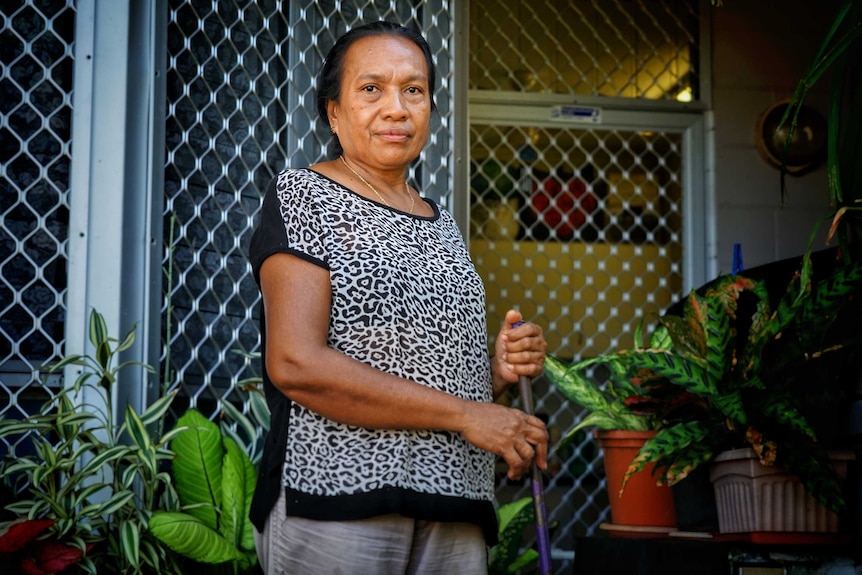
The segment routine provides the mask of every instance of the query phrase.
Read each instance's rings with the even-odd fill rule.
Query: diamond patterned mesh
[[[699,3],[686,0],[631,1],[627,0],[585,0],[566,2],[551,0],[512,2],[505,0],[473,0],[470,5],[470,88],[479,90],[588,95],[652,99],[698,99]]]
[[[66,287],[66,243],[69,219],[70,130],[73,62],[72,51],[75,14],[72,0],[47,0],[32,5],[19,0],[0,3],[0,61],[2,65],[0,76],[0,414],[6,417],[23,417],[44,401],[44,391],[33,377],[38,366],[60,356],[63,348],[64,298]]]
[[[235,382],[256,375],[260,368],[235,351],[254,351],[260,342],[257,328],[258,292],[245,257],[256,213],[269,179],[283,167],[304,167],[324,158],[329,135],[317,123],[312,80],[334,40],[352,26],[383,18],[418,25],[436,51],[442,82],[436,95],[440,112],[432,129],[432,147],[413,168],[412,177],[428,194],[446,203],[450,197],[449,135],[445,127],[450,117],[447,85],[450,33],[446,5],[440,2],[413,3],[390,1],[344,2],[313,2],[174,0],[169,3],[167,96],[168,100],[165,231],[175,224],[173,238],[165,238],[171,247],[173,275],[165,282],[171,305],[166,333],[172,377],[190,404],[213,413],[217,397],[241,401]]]
[[[587,357],[631,345],[636,325],[681,297],[683,278],[682,262],[683,182],[682,133],[644,132],[583,124],[537,123],[515,106],[506,109],[504,121],[473,120],[470,127],[470,249],[475,263],[486,284],[489,326],[495,326],[511,306],[544,326],[550,353],[565,359]],[[470,96],[479,106],[489,91],[511,95],[512,100],[547,107],[546,94],[685,101],[698,98],[699,19],[696,2],[658,1],[643,2],[583,0],[574,2],[473,0],[470,5]],[[594,533],[609,514],[600,452],[586,432],[565,450],[555,451],[545,492],[551,519],[559,524],[554,536],[554,547],[569,550],[573,536]],[[553,440],[585,415],[562,398],[543,377],[534,382],[537,413],[547,417]],[[501,472],[497,489],[501,502],[530,495],[526,483],[510,483]]]
[[[486,284],[489,325],[495,325],[510,307],[517,307],[528,317],[544,326],[550,354],[567,359],[596,355],[631,345],[636,326],[680,297],[682,289],[681,135],[677,134],[473,124],[471,128],[471,255]],[[572,450],[556,453],[547,496],[557,503],[551,506],[551,517],[561,523],[561,542],[567,534],[591,532],[605,519],[606,491],[600,480],[601,464],[591,438],[585,434]],[[582,415],[541,379],[535,382],[536,411],[547,416],[552,432],[563,433]],[[512,497],[529,495],[525,486],[510,486],[501,475],[501,491],[512,491]]]
[[[257,375],[260,367],[234,350],[254,351],[259,343],[256,318],[259,297],[244,254],[266,183],[283,166],[306,166],[325,156],[328,137],[316,124],[311,80],[334,39],[353,25],[380,18],[414,22],[428,38],[439,67],[438,107],[428,147],[410,175],[424,192],[451,209],[456,192],[453,188],[452,104],[454,3],[441,0],[397,1],[168,0],[168,55],[164,226],[170,255],[164,287],[172,306],[164,310],[165,363],[187,403],[215,414],[219,396],[239,404],[238,381]],[[489,326],[496,327],[506,308],[515,304],[546,327],[552,353],[564,356],[591,354],[628,344],[636,322],[681,295],[682,151],[680,133],[537,125],[514,121],[470,125],[470,250],[487,285]],[[0,368],[0,409],[19,417],[41,403],[40,386],[32,385],[33,368],[62,354],[69,186],[72,52],[75,13],[72,0],[7,0],[1,4],[0,57]],[[561,94],[667,100],[698,96],[698,3],[684,0],[471,1],[469,86],[475,93]],[[569,550],[573,534],[592,533],[608,513],[600,455],[587,437],[556,457],[546,494],[556,529],[554,549]],[[537,410],[547,415],[552,429],[564,429],[581,416],[540,378],[535,384]],[[501,476],[497,492],[502,503],[527,494],[525,484],[512,484]]]

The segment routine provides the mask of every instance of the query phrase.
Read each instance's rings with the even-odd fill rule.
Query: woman
[[[487,355],[484,290],[451,216],[418,194],[406,180],[409,163],[417,158],[429,135],[435,72],[429,47],[421,36],[400,26],[381,22],[354,29],[336,42],[318,77],[318,112],[333,134],[336,159],[279,174],[269,187],[251,246],[251,260],[263,297],[262,326],[266,389],[273,416],[252,513],[261,563],[267,573],[483,573],[486,569],[486,546],[496,540],[493,467],[496,454],[509,464],[508,477],[519,478],[535,459],[540,468],[546,465],[547,433],[542,420],[492,402],[522,375],[535,376],[542,372],[546,346],[540,327],[522,321],[518,311],[509,311],[497,338],[493,361]]]

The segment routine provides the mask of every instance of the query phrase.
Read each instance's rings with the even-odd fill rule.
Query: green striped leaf
[[[671,352],[659,351],[643,351],[635,350],[625,352],[630,370],[645,369],[665,378],[671,383],[697,394],[711,395],[716,393],[715,385],[706,367],[694,358],[683,358]]]
[[[683,423],[661,429],[655,436],[646,441],[626,471],[623,478],[620,493],[624,489],[631,476],[640,471],[646,466],[651,463],[661,464],[664,459],[673,458],[680,453],[701,441],[707,435],[709,430],[699,420]]]
[[[131,566],[138,568],[140,564],[140,531],[137,523],[133,521],[123,521],[120,526],[120,544],[124,555]]]
[[[251,444],[254,444],[257,435],[257,431],[249,419],[229,401],[222,400],[220,403],[224,412],[230,420],[234,421],[245,434]],[[242,446],[245,442],[239,442]]]
[[[748,421],[741,393],[738,390],[733,392],[717,395],[712,398],[713,405],[729,420],[733,423],[735,428],[741,429],[746,425]]]
[[[553,384],[562,392],[565,397],[589,411],[596,412],[604,412],[609,410],[609,403],[599,388],[575,366],[569,367],[555,357],[547,356],[544,365],[544,373]]]
[[[106,501],[100,503],[88,505],[81,509],[80,516],[101,517],[111,515],[127,504],[135,495],[133,491],[125,490],[114,494]]]
[[[175,390],[165,394],[149,406],[140,417],[145,426],[151,426],[161,421],[173,402],[177,392]]]
[[[108,339],[108,331],[106,323],[102,314],[101,314],[94,309],[91,312],[89,320],[89,339],[93,346],[97,347]]]
[[[171,441],[171,448],[176,456],[173,462],[176,489],[179,494],[184,506],[188,506],[189,513],[200,520],[207,526],[217,530],[218,522],[217,510],[221,506],[222,483],[222,461],[224,454],[221,432],[217,426],[196,410],[192,409],[183,414],[177,422],[177,426],[186,428]]]
[[[271,415],[269,408],[266,402],[264,394],[258,391],[251,391],[249,394],[249,405],[253,415],[263,429],[265,431],[269,431]]]
[[[109,462],[120,458],[132,450],[127,446],[121,445],[116,445],[98,454],[88,461],[80,471],[80,475],[85,477],[94,473],[104,465]]]
[[[127,405],[125,413],[125,427],[136,446],[142,450],[149,449],[152,445],[149,433],[145,427],[143,422],[131,405]]]
[[[256,483],[256,472],[247,455],[231,438],[224,438],[225,452],[223,463],[221,519],[219,531],[227,540],[237,547],[250,551],[255,551],[253,526],[249,518],[252,497]]]
[[[218,564],[230,561],[245,561],[245,555],[217,532],[192,515],[176,512],[155,512],[149,521],[149,529],[156,537],[178,553],[184,556],[203,563]]]

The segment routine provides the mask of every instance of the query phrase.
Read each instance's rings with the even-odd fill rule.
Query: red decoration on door
[[[580,228],[586,221],[589,214],[596,210],[598,203],[596,197],[588,191],[586,184],[578,178],[573,178],[567,181],[564,187],[557,178],[548,178],[534,184],[530,200],[530,204],[538,222],[543,223],[557,239],[572,239],[576,230]]]

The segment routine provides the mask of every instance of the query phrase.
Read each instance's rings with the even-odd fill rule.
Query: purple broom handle
[[[531,489],[535,514],[536,534],[539,559],[539,575],[552,575],[552,564],[551,549],[547,513],[543,491],[543,475],[534,460],[531,466]],[[524,411],[529,415],[534,415],[534,411],[531,387],[531,379],[526,376],[519,376],[519,391]]]
[[[539,575],[552,575],[552,561],[547,509],[545,503],[543,491],[543,476],[534,459],[531,466],[531,489],[535,514],[536,534],[539,559]],[[520,397],[524,412],[531,416],[535,415],[531,385],[531,378],[527,376],[519,376],[518,380]],[[518,322],[511,327],[518,327],[522,322]]]

